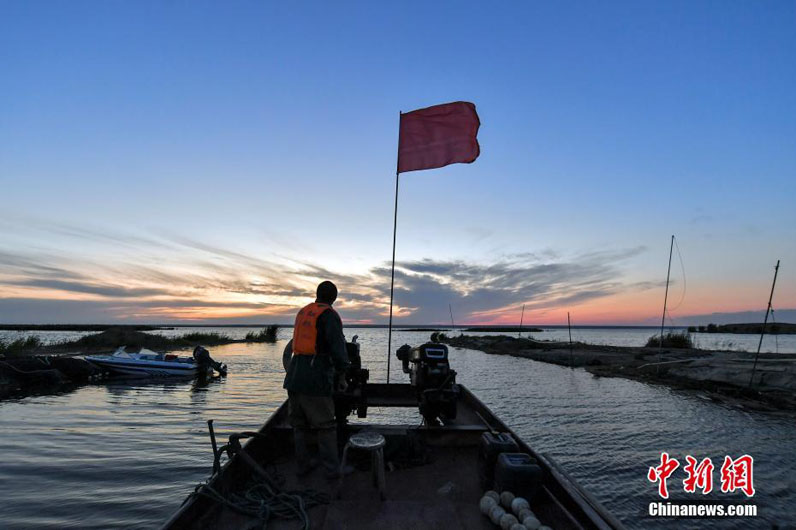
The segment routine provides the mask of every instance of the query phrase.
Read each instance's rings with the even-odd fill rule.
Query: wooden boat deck
[[[290,490],[312,489],[330,494],[331,504],[314,507],[308,512],[314,529],[377,528],[383,529],[434,528],[452,527],[467,529],[488,529],[494,526],[479,513],[478,501],[482,493],[478,487],[475,455],[472,448],[458,448],[439,452],[431,463],[417,467],[387,472],[385,501],[380,500],[378,492],[373,486],[370,469],[358,470],[345,478],[340,498],[336,499],[337,481],[329,482],[321,469],[317,469],[308,477],[298,480],[295,476],[294,461],[289,461],[267,468],[286,477],[285,489]],[[252,520],[227,508],[211,512],[198,526],[210,528],[243,528]],[[268,527],[276,529],[296,529],[296,520],[275,520],[269,521]],[[446,484],[450,491],[445,490]]]
[[[495,525],[479,512],[478,502],[483,493],[478,480],[478,445],[482,433],[489,430],[512,432],[463,386],[456,420],[438,427],[416,425],[391,425],[349,424],[341,438],[362,429],[375,430],[386,437],[385,460],[388,464],[386,475],[386,499],[382,501],[373,483],[367,455],[358,463],[356,452],[349,452],[349,459],[357,469],[345,478],[340,492],[337,481],[328,482],[321,467],[301,479],[296,477],[292,445],[292,431],[287,423],[286,403],[279,408],[260,431],[267,436],[251,439],[243,448],[269,473],[282,479],[284,490],[315,490],[329,495],[330,503],[308,509],[312,529],[387,529],[427,528],[494,529]],[[543,487],[531,502],[531,508],[540,520],[553,528],[598,529],[622,528],[621,524],[577,485],[549,459],[534,452],[514,435],[522,450],[537,458],[544,470]],[[203,496],[193,496],[163,528],[251,528],[257,521]],[[410,386],[370,384],[367,389],[369,406],[417,407],[417,401]],[[209,483],[217,490],[234,491],[249,482],[252,469],[236,455]],[[298,521],[270,518],[268,529],[297,528]],[[417,465],[405,465],[407,453],[425,454],[424,463]]]

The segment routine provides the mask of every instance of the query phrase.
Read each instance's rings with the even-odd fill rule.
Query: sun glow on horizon
[[[314,299],[315,285],[326,278],[336,282],[341,293],[336,307],[349,324],[386,324],[389,313],[389,264],[379,263],[354,271],[336,270],[288,257],[272,260],[174,236],[168,246],[142,235],[130,240],[126,253],[80,259],[78,252],[17,250],[0,253],[5,265],[0,271],[1,304],[26,308],[30,323],[65,322],[69,320],[127,322],[212,323],[291,322],[297,309]],[[559,252],[510,255],[491,261],[434,260],[398,261],[393,315],[395,323],[448,325],[451,305],[457,325],[518,325],[525,304],[524,323],[531,325],[563,325],[568,311],[576,324],[655,324],[662,310],[663,280],[630,275],[628,271],[643,249],[622,249],[564,256]],[[677,277],[671,285],[668,323],[677,324],[680,316],[717,311],[717,307],[739,311],[756,307],[751,286],[730,296],[715,286],[691,286],[691,300]],[[61,234],[60,247],[79,249],[79,241],[69,246]],[[14,312],[4,312],[4,319],[14,318]],[[53,307],[55,312],[41,311],[41,307]]]

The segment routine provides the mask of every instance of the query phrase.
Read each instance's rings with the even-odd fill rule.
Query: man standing
[[[341,319],[332,306],[337,297],[337,288],[331,281],[324,281],[317,286],[316,301],[302,308],[296,317],[292,339],[284,349],[283,364],[287,372],[283,386],[288,392],[289,419],[293,429],[298,475],[308,474],[312,469],[307,446],[307,436],[309,429],[317,432],[319,455],[322,463],[326,469],[328,478],[336,478],[339,473],[339,461],[337,449],[337,436],[332,393],[337,377],[342,375],[349,363]]]

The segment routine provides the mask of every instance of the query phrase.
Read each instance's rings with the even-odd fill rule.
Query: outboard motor
[[[360,345],[357,341],[358,337],[356,334],[351,341],[346,343],[348,357],[350,364],[344,375],[346,389],[342,391],[336,389],[334,393],[335,415],[338,422],[345,422],[346,417],[356,410],[358,418],[365,418],[367,414],[366,393],[366,384],[369,378],[369,370],[362,368]]]
[[[193,357],[203,373],[208,367],[212,367],[215,370],[222,376],[226,376],[227,372],[226,365],[215,361],[211,357],[209,351],[205,348],[201,346],[196,346],[193,352]]]
[[[411,386],[415,388],[418,398],[420,413],[429,425],[439,425],[441,420],[456,418],[459,389],[455,382],[456,372],[450,368],[448,360],[448,350],[445,344],[427,343],[415,348],[405,345],[397,350],[396,355],[401,362],[404,373],[409,374]]]

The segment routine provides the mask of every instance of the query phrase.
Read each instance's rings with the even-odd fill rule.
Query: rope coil
[[[255,432],[243,432],[230,435],[228,443],[214,450],[214,472],[208,480],[198,485],[188,499],[201,495],[244,515],[257,519],[260,523],[260,528],[266,529],[270,518],[285,519],[298,519],[301,524],[300,528],[310,530],[310,520],[308,510],[316,506],[330,503],[329,495],[311,489],[290,491],[284,491],[280,486],[285,480],[278,475],[269,473],[252,458],[241,446],[240,440],[247,438],[265,438],[263,434]],[[244,489],[224,495],[210,485],[210,481],[217,476],[220,469],[220,459],[223,452],[231,459],[236,455],[254,471],[253,477]]]

